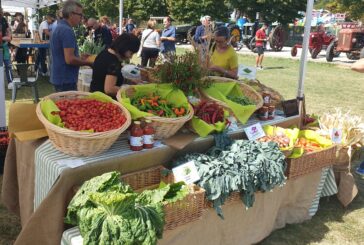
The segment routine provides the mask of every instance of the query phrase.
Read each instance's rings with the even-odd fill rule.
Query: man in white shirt
[[[40,39],[43,41],[45,40],[49,40],[50,34],[50,27],[53,22],[54,22],[55,18],[51,14],[47,14],[45,20],[41,22],[41,23],[38,30],[39,32]],[[47,52],[46,48],[39,48],[38,56],[37,56],[35,64],[35,69],[40,69],[41,74],[44,75],[47,73],[46,58],[46,52]]]

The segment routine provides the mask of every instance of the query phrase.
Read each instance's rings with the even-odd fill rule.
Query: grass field
[[[360,193],[351,205],[346,209],[341,206],[336,197],[333,197],[321,199],[320,207],[317,215],[310,220],[301,224],[289,225],[283,229],[278,230],[273,233],[260,244],[273,245],[316,244],[335,244],[339,245],[348,244],[364,244],[364,180],[357,179],[357,183],[360,189]],[[305,87],[306,105],[308,113],[321,113],[336,107],[342,107],[355,113],[360,115],[364,115],[364,75],[353,72],[347,68],[325,63],[315,63],[309,62],[307,68],[307,72],[305,80]],[[263,63],[265,70],[257,72],[257,79],[268,86],[274,88],[278,91],[287,99],[295,98],[297,92],[299,61],[288,59],[266,58]],[[20,230],[19,219],[15,216],[11,214],[0,204],[0,244],[12,244]],[[45,96],[54,90],[44,77],[39,83],[40,96]],[[239,63],[247,65],[254,66],[255,60],[255,56],[239,56]],[[25,89],[20,91],[18,98],[23,101],[31,101],[31,94],[30,89]],[[11,96],[9,90],[6,93],[7,104],[9,104]],[[364,161],[364,152],[360,158]],[[360,162],[356,160],[353,167]],[[0,184],[2,181],[2,176],[0,176]]]

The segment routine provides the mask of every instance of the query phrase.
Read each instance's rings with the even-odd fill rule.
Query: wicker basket
[[[309,173],[314,172],[314,171],[334,164],[335,162],[336,150],[336,146],[332,146],[332,147],[316,152],[305,154],[299,158],[293,159],[287,159],[287,164],[286,175],[288,179],[293,179]]]
[[[248,85],[247,85],[236,80],[231,79],[223,77],[214,76],[210,76],[206,79],[210,79],[214,82],[237,82],[241,89],[244,95],[250,99],[254,102],[256,106],[256,110],[257,110],[263,106],[263,99],[261,95]],[[208,99],[216,102],[220,105],[229,110],[230,110],[229,106],[226,103],[216,99],[212,97],[207,94],[202,90],[201,91],[202,96]]]
[[[131,122],[131,117],[129,112],[118,102],[114,101],[113,103],[119,106],[126,118],[126,122],[119,128],[105,132],[100,132],[92,133],[75,131],[65,128],[58,127],[47,120],[43,114],[40,107],[40,103],[37,105],[36,112],[39,119],[45,127],[50,140],[56,149],[64,153],[74,156],[89,156],[96,155],[110,148],[112,144],[116,141],[120,134],[128,128]],[[61,99],[75,99],[84,97],[91,94],[87,92],[73,91],[65,92],[55,93],[43,98],[46,99],[52,99],[53,101],[57,101]]]
[[[194,185],[194,192],[189,194],[182,200],[177,201],[177,202],[164,205],[165,217],[165,223],[164,230],[171,230],[179,226],[193,221],[199,219],[202,215],[205,203],[205,190]],[[173,177],[168,177],[172,175],[163,176],[162,172],[166,169],[162,166],[152,168],[124,175],[121,177],[123,181],[130,185],[133,189],[141,191],[141,190],[148,189],[158,186],[161,180],[168,183],[173,183]]]
[[[144,119],[148,119],[152,121],[152,126],[153,126],[155,130],[155,134],[154,135],[155,139],[165,139],[170,137],[174,135],[179,129],[183,127],[183,125],[193,117],[194,112],[192,106],[189,104],[188,114],[182,117],[173,118],[169,118],[154,116],[149,116]],[[135,92],[135,89],[131,86],[126,86],[128,87],[123,87],[118,91],[117,96],[116,96],[119,101],[121,101],[121,93],[125,91],[127,97],[132,98]]]
[[[229,205],[236,202],[240,201],[241,203],[240,192],[236,191],[234,191],[234,193],[233,191],[225,201],[223,205],[224,206]],[[205,202],[205,208],[213,208],[213,202],[209,200],[206,199]]]
[[[157,83],[158,81],[158,80],[153,73],[154,71],[154,69],[152,68],[140,68],[140,72],[141,78],[142,80],[147,82],[150,83]]]

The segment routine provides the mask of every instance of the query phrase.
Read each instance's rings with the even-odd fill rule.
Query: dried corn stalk
[[[341,108],[337,108],[333,111],[324,113],[319,119],[319,122],[321,130],[325,134],[329,136],[333,129],[342,129],[342,142],[338,146],[339,150],[343,148],[347,148],[349,157],[350,160],[352,153],[352,148],[355,146],[364,146],[364,123],[361,117],[353,114],[349,111],[344,113]]]
[[[207,39],[202,43],[198,43],[194,41],[193,36],[190,36],[189,39],[190,43],[191,43],[194,50],[194,51],[198,53],[200,62],[199,62],[204,69],[208,69],[210,65],[210,58],[212,54],[213,50],[213,36],[214,24],[213,24],[206,27],[205,25],[205,30],[204,35],[207,35]]]

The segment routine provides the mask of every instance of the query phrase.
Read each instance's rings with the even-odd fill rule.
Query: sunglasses
[[[81,17],[82,19],[83,15],[82,13],[72,12],[72,13]]]

